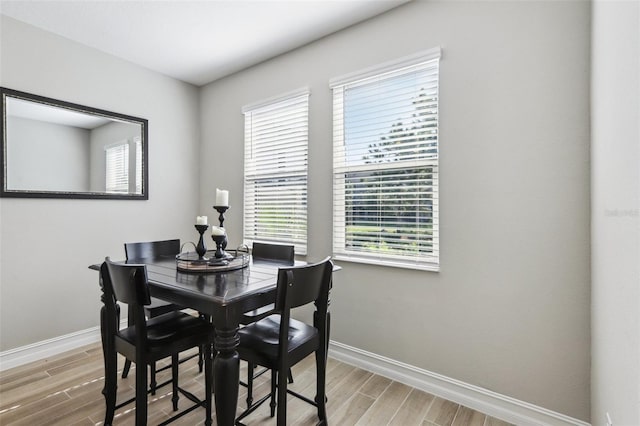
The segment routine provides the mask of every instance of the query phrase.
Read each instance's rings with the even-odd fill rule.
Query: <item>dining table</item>
[[[214,349],[215,355],[213,364],[214,376],[214,396],[217,425],[230,426],[234,424],[238,397],[239,373],[239,359],[237,348],[239,341],[238,331],[240,318],[243,313],[274,303],[279,268],[292,265],[276,261],[262,260],[253,260],[249,254],[243,266],[229,270],[221,269],[186,271],[178,266],[176,256],[161,256],[150,259],[131,259],[121,262],[146,265],[149,287],[151,296],[160,299],[195,310],[210,317],[215,331]],[[305,265],[307,262],[295,261],[294,265]],[[208,252],[205,256],[214,256],[213,252]],[[93,265],[92,269],[96,269],[100,265]]]

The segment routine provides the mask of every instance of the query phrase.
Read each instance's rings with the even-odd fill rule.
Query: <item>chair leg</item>
[[[124,379],[125,377],[126,379],[130,370],[131,365],[131,361],[127,359],[126,358],[125,362],[121,377]]]
[[[288,383],[291,384],[294,382],[294,381],[291,369],[289,369],[288,372]]]
[[[136,411],[135,415],[136,421],[136,426],[141,426],[146,425],[147,419],[147,413],[148,409],[147,404],[147,370],[143,364],[141,365],[137,362],[136,375]],[[138,360],[142,362],[142,359]]]
[[[253,398],[252,394],[253,390],[253,371],[255,367],[255,365],[251,363],[248,363],[247,382],[247,399],[246,397],[247,409],[249,409],[250,408],[253,402]]]
[[[156,366],[155,362],[150,364],[150,373],[151,379],[150,386],[151,394],[154,395],[156,394],[157,383],[156,378]]]
[[[174,353],[172,356],[172,396],[173,410],[176,411],[178,410],[178,402],[179,398],[178,391],[178,369],[179,365],[178,354]]]
[[[277,426],[286,426],[287,395],[287,378],[288,372],[283,369],[279,370],[277,375],[278,379],[277,388]]]
[[[325,348],[321,348],[315,353],[316,361],[316,370],[317,380],[316,378],[317,388],[315,401],[317,405],[318,416],[322,424],[326,424],[327,421],[326,408],[326,352]]]
[[[277,405],[280,401],[276,401],[277,383],[277,373],[274,369],[271,372],[271,393],[270,406],[271,410],[270,411],[270,417],[274,417]]]

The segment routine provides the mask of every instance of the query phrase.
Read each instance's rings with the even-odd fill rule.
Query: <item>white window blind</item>
[[[256,241],[289,244],[293,244],[297,254],[306,254],[307,246],[307,178],[308,126],[308,105],[309,91],[303,90],[279,98],[244,107],[243,111],[245,118],[244,242],[249,245]]]
[[[105,147],[106,159],[106,192],[129,192],[129,145],[127,141],[122,142]]]
[[[440,49],[436,48],[398,61],[332,80],[333,98],[334,163],[333,250],[335,259],[438,271],[439,257],[438,208],[438,85]]]

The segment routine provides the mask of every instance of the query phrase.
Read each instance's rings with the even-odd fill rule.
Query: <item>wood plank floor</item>
[[[0,373],[0,426],[17,425],[101,425],[104,418],[104,401],[101,391],[104,383],[101,344],[93,344],[70,352],[5,371]],[[327,373],[327,385],[329,424],[343,426],[356,425],[481,426],[508,426],[508,423],[353,366],[329,358]],[[294,367],[293,372],[295,381],[291,388],[313,398],[315,386],[315,367],[313,357],[309,357]],[[154,426],[172,415],[170,386],[166,386],[149,398],[149,424]],[[317,424],[316,411],[309,405],[291,396],[288,402],[288,424],[299,426]],[[198,373],[197,359],[180,365],[180,382],[182,387],[201,398],[204,391],[203,375]],[[267,402],[243,421],[248,425],[275,425],[275,419],[269,416],[269,407]],[[135,395],[135,365],[127,379],[119,379],[118,402]],[[135,417],[133,404],[116,411],[115,425],[133,425]],[[179,425],[196,425],[204,422],[204,409],[197,409],[172,424]],[[268,373],[257,380],[254,394],[256,398],[269,392]],[[245,406],[246,390],[240,387],[239,410]],[[246,377],[246,363],[241,363],[241,377]],[[167,372],[161,372],[157,382],[169,377]],[[186,398],[181,398],[181,409],[189,405]],[[119,368],[123,366],[125,360],[119,356]]]

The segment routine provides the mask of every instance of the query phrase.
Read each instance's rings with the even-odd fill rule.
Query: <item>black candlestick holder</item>
[[[213,206],[215,210],[219,212],[219,216],[218,218],[220,226],[221,227],[223,227],[224,218],[224,214],[229,208],[229,206]]]
[[[225,257],[226,257],[226,253],[224,251],[223,245],[226,240],[226,235],[212,235],[212,238],[216,244],[216,248],[215,255],[216,259],[221,259]]]
[[[213,206],[215,210],[219,211],[219,218],[218,216],[219,223],[221,228],[223,228],[224,218],[225,220],[224,214],[229,208],[229,206]],[[227,239],[225,234],[225,237],[222,243],[222,249],[223,255],[225,255],[224,250],[226,249],[227,245]]]
[[[209,225],[202,225],[196,224],[195,227],[199,233],[199,240],[197,245],[196,246],[196,251],[199,257],[199,260],[207,260],[204,256],[207,250],[204,240],[203,235],[205,231],[209,228]]]

